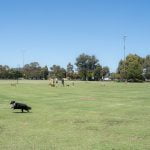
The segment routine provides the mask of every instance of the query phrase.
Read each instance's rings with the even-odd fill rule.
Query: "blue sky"
[[[65,68],[69,61],[74,65],[76,57],[83,52],[90,55],[94,55],[100,60],[100,64],[104,66],[109,66],[111,71],[115,71],[119,61],[123,56],[123,35],[127,35],[126,46],[126,54],[131,53],[135,53],[143,57],[150,53],[150,1],[148,0],[0,0],[0,64],[4,65],[5,64],[12,67],[23,66],[23,50],[24,52],[24,64],[34,61],[38,61],[42,66],[46,65],[51,66],[54,64],[60,65]]]

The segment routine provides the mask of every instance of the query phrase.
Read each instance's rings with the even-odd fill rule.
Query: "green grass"
[[[75,86],[64,87],[60,86],[56,87],[48,87],[48,81],[19,81],[20,83],[16,87],[9,85],[15,81],[0,81],[0,149],[3,150],[149,150],[150,148],[150,84],[146,83],[133,83],[135,84],[127,83],[113,83],[91,82],[75,82]],[[31,113],[14,113],[19,111],[10,109],[9,103],[13,98],[17,101],[26,103],[33,108]]]

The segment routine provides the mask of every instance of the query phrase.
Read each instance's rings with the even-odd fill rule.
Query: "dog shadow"
[[[24,114],[33,113],[31,112],[14,112],[13,113],[20,114]]]

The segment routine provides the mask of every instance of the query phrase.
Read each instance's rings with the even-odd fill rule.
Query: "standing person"
[[[64,87],[64,79],[62,77],[62,84]]]

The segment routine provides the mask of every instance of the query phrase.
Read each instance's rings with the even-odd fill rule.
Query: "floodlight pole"
[[[124,73],[125,77],[124,75],[125,80],[127,80],[126,77],[126,67],[125,69],[126,65],[125,67],[126,55],[126,40],[127,36],[123,36],[124,46],[123,50],[124,48]]]
[[[17,70],[19,73],[20,69],[20,65],[17,65]],[[17,85],[19,81],[18,80],[19,80],[17,75],[17,83]]]
[[[24,68],[25,57],[26,56],[24,56],[26,51],[24,50],[22,50],[22,60],[23,66]]]
[[[26,50],[24,49],[20,52],[22,52],[22,72],[24,70],[25,60],[25,54]],[[23,76],[24,77],[25,77],[24,73]]]

